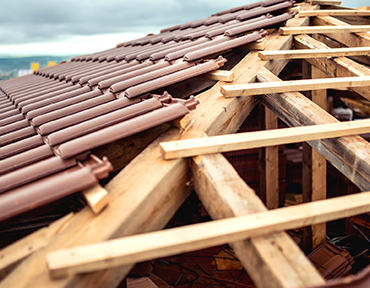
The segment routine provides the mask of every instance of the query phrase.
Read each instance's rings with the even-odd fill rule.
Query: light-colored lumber
[[[295,50],[273,51],[263,51],[259,52],[259,56],[262,60],[285,59],[305,59],[309,58],[330,57],[343,57],[365,55],[370,55],[370,47],[354,47],[350,48],[341,48],[319,49],[301,49]]]
[[[60,234],[68,225],[74,213],[70,213],[50,225],[39,230],[33,233],[31,236],[23,238],[6,247],[0,251],[0,272],[2,271],[11,265],[21,260],[49,244],[55,235]]]
[[[234,78],[234,73],[233,71],[221,70],[214,70],[216,71],[209,72],[203,75],[202,76],[202,77],[213,80],[229,82],[233,82]]]
[[[303,17],[322,16],[370,16],[370,11],[368,10],[340,10],[327,9],[323,10],[299,11],[298,17]]]
[[[318,59],[314,58],[307,58],[306,61],[320,70],[330,77],[366,76],[370,76],[370,69],[346,57],[340,57],[336,58],[322,58]],[[299,49],[329,49],[328,46],[306,35],[298,35],[294,37],[295,41],[295,46]],[[370,99],[370,86],[365,86],[361,87],[352,87],[351,89],[367,99]]]
[[[170,159],[216,153],[230,151],[263,147],[307,141],[329,138],[341,137],[345,136],[370,133],[370,119],[364,119],[366,120],[350,121],[302,127],[287,128],[264,131],[249,132],[227,135],[200,138],[160,143],[165,159]]]
[[[312,4],[329,5],[341,5],[342,2],[341,1],[331,0],[311,0],[307,1],[310,2]]]
[[[344,218],[364,213],[370,212],[370,191],[357,194],[319,201],[267,211],[239,217],[212,221],[205,223],[191,225],[112,240],[104,242],[57,251],[47,254],[47,263],[52,277],[63,277],[69,274],[82,273],[158,258],[207,248],[232,242],[240,241],[249,238],[258,237],[291,229],[295,229],[305,226]]]
[[[331,33],[327,35],[331,38],[349,47],[370,47],[370,37],[369,33],[363,33]],[[327,16],[319,16],[314,18],[313,19],[313,25],[320,26],[327,25],[332,27],[335,26],[342,26],[351,27],[351,25],[345,22],[333,17]],[[321,33],[325,34],[324,32]]]
[[[370,82],[370,76],[364,76],[360,77],[349,77],[331,78],[315,79],[295,80],[279,82],[265,83],[257,83],[233,85],[224,85],[221,87],[221,91],[224,97],[252,96],[257,95],[269,93],[278,93],[300,91],[307,91],[321,89],[349,88],[356,87],[364,87],[369,86]]]
[[[348,26],[317,26],[295,27],[280,27],[279,32],[284,35],[310,34],[315,33],[351,33],[366,32],[370,31],[370,25],[352,25]]]
[[[126,276],[130,269],[130,265],[74,277],[69,277],[59,281],[52,281],[49,277],[45,262],[45,254],[49,251],[80,245],[93,243],[127,235],[161,228],[177,209],[187,195],[184,191],[187,182],[188,164],[186,160],[164,161],[158,146],[160,141],[176,140],[182,137],[200,137],[205,133],[212,135],[230,133],[235,132],[240,126],[256,103],[254,99],[224,99],[220,93],[220,84],[216,84],[214,88],[202,94],[198,98],[201,102],[197,108],[181,120],[182,128],[181,133],[174,129],[169,130],[157,141],[152,144],[130,163],[105,187],[109,193],[110,204],[97,217],[87,208],[77,213],[68,229],[43,250],[35,253],[28,258],[1,283],[0,287],[38,287],[88,287],[93,284],[100,287],[114,287]],[[235,81],[239,83],[247,83],[255,80],[257,71],[263,66],[267,67],[277,74],[283,69],[287,62],[283,61],[275,61],[264,62],[258,58],[257,53],[253,51],[246,56],[233,70],[235,74]],[[279,35],[274,33],[266,37],[266,49],[272,50],[283,49],[290,49],[292,44],[292,37]],[[291,248],[277,239],[275,243],[265,242],[258,248],[253,244],[250,252],[257,256],[273,246],[278,251],[277,245],[281,245],[289,255]],[[278,273],[280,268],[273,265],[281,255],[271,261],[266,260],[257,267],[252,268],[251,273],[258,273],[262,269],[266,271],[270,270],[272,276],[285,274]],[[309,24],[309,18],[296,18],[288,21],[287,25],[297,26]],[[291,278],[300,278],[300,272],[292,269]],[[295,266],[292,260],[289,265]],[[307,5],[311,10],[312,6]]]
[[[279,207],[279,148],[276,144],[275,146],[264,147],[260,149],[259,154],[259,161],[258,165],[260,178],[260,187],[259,193],[265,204],[268,209],[273,209]],[[259,109],[260,125],[261,130],[269,130],[278,128],[278,123],[277,116],[270,110],[266,106],[260,105]]]
[[[108,192],[102,187],[98,184],[90,188],[83,190],[82,193],[84,197],[87,202],[88,206],[92,209],[95,214],[99,214],[103,209],[105,207],[108,205]]]
[[[334,138],[308,142],[312,147],[327,159],[330,163],[363,191],[370,191],[370,144],[359,136],[350,136],[346,137]],[[293,92],[291,93],[280,93],[264,95],[259,96],[259,100],[276,114],[282,120],[289,126],[300,126],[333,123],[340,123],[339,121],[299,92]],[[265,69],[261,69],[260,73],[258,73],[258,80],[262,82],[282,81],[273,74]]]

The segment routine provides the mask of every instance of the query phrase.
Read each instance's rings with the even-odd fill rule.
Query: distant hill
[[[40,64],[40,68],[47,66],[49,61],[55,61],[58,63],[57,64],[63,61],[70,60],[71,56],[34,56],[30,57],[20,57],[4,58],[0,58],[0,71],[5,72],[16,71],[26,69],[30,69],[31,65],[31,62],[37,62]]]

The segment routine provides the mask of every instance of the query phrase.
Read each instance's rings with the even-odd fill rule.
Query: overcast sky
[[[11,0],[2,2],[0,21],[0,56],[64,55],[71,56],[95,52],[110,48],[121,42],[142,37],[149,33],[158,33],[160,29],[170,26],[207,17],[216,12],[245,4],[257,2],[253,0],[135,0],[64,0],[60,1],[54,0]],[[349,7],[356,7],[369,5],[368,0],[344,0],[341,5]]]

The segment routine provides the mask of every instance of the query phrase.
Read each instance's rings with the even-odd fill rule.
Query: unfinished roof
[[[290,1],[273,0],[236,8],[229,11],[223,11],[204,19],[164,29],[158,34],[117,45],[117,47],[105,51],[73,58],[68,62],[38,70],[32,75],[26,76],[0,83],[0,160],[0,205],[7,208],[2,210],[0,221],[93,185],[100,179],[105,178],[112,169],[107,158],[101,159],[89,153],[92,149],[167,122],[180,118],[196,107],[197,101],[192,98],[188,100],[175,99],[165,91],[165,87],[215,70],[223,66],[227,59],[216,55],[261,39],[268,33],[260,29],[280,25],[293,17],[295,12],[284,12],[294,4]],[[84,178],[87,182],[83,184],[50,187],[59,178],[61,182],[68,183],[79,177]],[[94,167],[83,164],[87,161],[96,163]],[[160,95],[152,94],[161,89]],[[93,172],[99,170],[98,174]]]

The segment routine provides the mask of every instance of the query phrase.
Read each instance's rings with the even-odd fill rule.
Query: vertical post
[[[279,204],[279,161],[278,146],[272,146],[268,147],[262,148],[261,147],[259,155],[259,163],[260,185],[260,197],[265,203],[268,209],[278,208]],[[278,125],[277,116],[270,110],[266,107],[260,103],[259,111],[260,119],[260,126],[261,130],[277,129]]]
[[[303,202],[307,202],[326,199],[326,178],[327,174],[326,167],[326,159],[314,149],[306,143],[303,144],[303,183],[302,187],[303,193]],[[313,225],[304,229],[304,239],[303,244],[305,252],[310,252],[326,240],[326,223]],[[311,93],[311,100],[322,108],[327,110],[327,90],[313,90]],[[311,74],[312,79],[321,78],[325,78],[325,74],[313,66],[308,68],[309,64],[304,61],[304,70],[306,70],[305,74]]]

